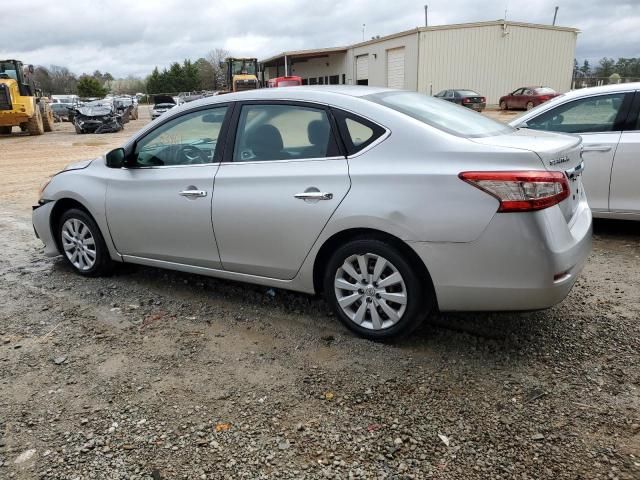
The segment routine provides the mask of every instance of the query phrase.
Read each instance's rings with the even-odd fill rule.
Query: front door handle
[[[297,199],[310,200],[330,200],[333,198],[333,194],[331,193],[315,191],[306,191],[308,192],[298,193],[293,196]]]
[[[187,189],[189,190],[184,190],[180,192],[179,191],[179,195],[189,198],[195,198],[206,197],[207,195],[207,191],[194,189]]]
[[[607,145],[591,145],[589,146],[583,146],[582,152],[607,152],[612,150],[612,147]]]

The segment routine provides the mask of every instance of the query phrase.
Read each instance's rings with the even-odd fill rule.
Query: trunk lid
[[[580,136],[526,129],[518,129],[510,134],[490,137],[472,138],[474,142],[486,145],[491,145],[534,152],[540,159],[545,169],[549,171],[562,171],[567,176],[571,195],[559,205],[567,221],[571,219],[584,193],[582,186],[582,171],[583,167],[582,152],[582,140]]]

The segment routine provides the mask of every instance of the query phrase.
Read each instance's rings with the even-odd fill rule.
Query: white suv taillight
[[[463,172],[459,174],[459,178],[493,196],[500,201],[499,212],[520,212],[541,210],[558,204],[570,195],[567,177],[563,172],[553,171],[499,171],[477,172]]]

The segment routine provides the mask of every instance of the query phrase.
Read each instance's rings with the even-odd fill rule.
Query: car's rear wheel
[[[434,306],[433,296],[426,280],[422,278],[404,255],[392,245],[381,239],[359,239],[350,242],[337,249],[329,261],[325,274],[324,287],[326,297],[338,317],[345,326],[359,335],[374,340],[384,340],[406,335],[419,326]]]
[[[103,237],[96,223],[85,211],[78,209],[70,209],[63,213],[58,224],[58,234],[59,244],[66,260],[78,274],[89,276],[98,276],[108,274],[112,268],[112,262]]]
[[[526,106],[526,110],[532,110],[530,109],[534,108],[534,103],[530,101],[528,102],[527,102]]]
[[[506,101],[505,102],[504,100],[500,102],[500,109],[503,110],[508,110],[508,107]]]

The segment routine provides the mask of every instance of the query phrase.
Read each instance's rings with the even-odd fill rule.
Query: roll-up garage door
[[[368,60],[369,60],[368,55],[362,55],[356,57],[356,79],[360,84],[360,81],[364,81],[368,80],[369,65]]]
[[[390,88],[396,88],[401,89],[405,88],[405,80],[404,76],[405,68],[405,51],[404,47],[390,50],[387,51],[387,86]]]

